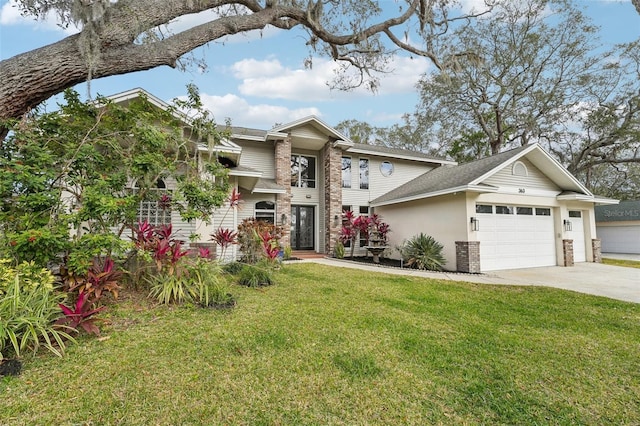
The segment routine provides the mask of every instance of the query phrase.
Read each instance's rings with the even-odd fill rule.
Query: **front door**
[[[309,206],[293,205],[291,215],[291,247],[295,250],[314,250],[314,206]]]

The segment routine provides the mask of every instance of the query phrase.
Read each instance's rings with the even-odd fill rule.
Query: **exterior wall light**
[[[281,216],[281,225],[286,225],[287,221],[287,217],[285,213],[282,213]]]
[[[566,232],[572,231],[572,222],[566,219],[563,221],[564,231],[568,231]]]
[[[334,215],[334,227],[337,227],[339,224],[339,217],[338,215]]]
[[[478,219],[475,217],[471,217],[470,222],[472,231],[479,231],[479,219]]]

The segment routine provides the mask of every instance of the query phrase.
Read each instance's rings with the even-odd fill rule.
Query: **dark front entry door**
[[[314,250],[314,206],[308,206],[292,205],[291,222],[291,247],[295,250]]]

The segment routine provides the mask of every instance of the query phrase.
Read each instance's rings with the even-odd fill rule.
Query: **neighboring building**
[[[640,200],[635,201],[622,201],[617,205],[598,206],[595,208],[596,226],[598,235],[601,239],[602,243],[602,252],[611,253],[640,254]]]
[[[617,202],[595,197],[556,161],[537,145],[530,145],[463,165],[410,151],[354,143],[316,117],[307,117],[266,131],[234,127],[229,138],[212,149],[220,161],[229,167],[230,184],[242,194],[241,208],[236,211],[222,207],[214,216],[213,223],[177,223],[173,215],[174,229],[186,229],[200,236],[202,242],[210,242],[210,235],[219,227],[235,229],[244,218],[254,217],[284,226],[282,244],[291,246],[293,250],[308,250],[331,255],[342,226],[342,212],[349,209],[358,214],[378,213],[390,226],[390,247],[395,246],[421,232],[431,235],[445,246],[446,269],[473,272],[547,265],[571,265],[575,262],[599,261],[599,242],[596,238],[594,204]],[[364,241],[358,241],[356,253],[365,254]],[[212,152],[210,148],[200,147],[202,157]],[[231,259],[238,255],[235,248],[226,255]],[[141,90],[126,92],[130,97]]]

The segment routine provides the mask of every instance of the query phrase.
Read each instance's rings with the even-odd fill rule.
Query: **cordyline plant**
[[[381,220],[381,216],[374,214],[370,216],[365,216],[361,215],[356,217],[352,210],[343,211],[343,225],[339,233],[339,240],[342,244],[350,246],[350,256],[354,257],[355,244],[359,236],[368,243],[371,232],[377,232],[382,239],[384,244],[386,244],[390,229],[389,225]]]
[[[92,304],[89,300],[89,294],[82,291],[81,290],[72,309],[63,304],[59,304],[59,305],[63,312],[64,316],[57,321],[57,324],[66,326],[78,332],[80,327],[89,334],[101,335],[96,323],[97,319],[93,316],[107,308],[103,306],[93,309]]]

